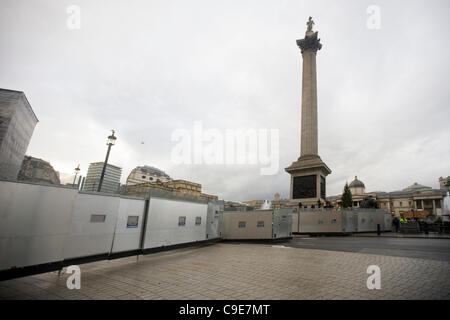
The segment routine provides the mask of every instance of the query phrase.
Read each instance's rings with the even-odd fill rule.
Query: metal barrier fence
[[[175,198],[162,193],[153,193],[146,199],[102,193],[80,192],[75,188],[22,182],[0,181],[0,280],[30,274],[61,269],[67,265],[131,255],[146,253],[164,248],[220,239],[220,224],[223,201],[200,201]]]
[[[297,208],[296,212],[292,213],[292,232],[302,234],[330,234],[335,233],[337,234],[363,232],[377,232],[379,227],[380,232],[387,231],[391,231],[392,218],[391,213],[380,209],[365,209],[361,208],[334,210],[326,208],[308,209],[303,208],[299,209]]]

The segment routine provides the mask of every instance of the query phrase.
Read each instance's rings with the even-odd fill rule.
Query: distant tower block
[[[301,136],[301,148],[300,157],[288,167],[284,169],[291,175],[290,192],[291,205],[298,204],[300,201],[303,206],[316,206],[325,204],[326,192],[326,177],[331,171],[318,154],[318,128],[317,103],[316,52],[322,48],[318,34],[312,30],[314,23],[310,16],[307,25],[307,30],[304,39],[297,40],[297,44],[301,50],[303,61],[302,90]]]

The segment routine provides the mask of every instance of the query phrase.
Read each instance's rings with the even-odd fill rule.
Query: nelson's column
[[[317,105],[316,53],[322,46],[318,37],[318,32],[313,32],[312,29],[314,22],[310,16],[307,25],[307,30],[304,39],[297,40],[297,44],[301,50],[303,61],[302,90],[301,134],[301,153],[299,159],[284,169],[291,175],[290,192],[290,205],[297,205],[301,203],[302,207],[324,205],[326,196],[326,177],[331,171],[318,154],[318,128]]]

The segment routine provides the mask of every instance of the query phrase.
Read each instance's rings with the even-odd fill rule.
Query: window
[[[107,215],[101,215],[93,214],[92,216],[91,214],[90,222],[93,223],[101,223],[105,222],[106,216]]]
[[[245,228],[246,226],[246,222],[244,221],[239,221],[238,226],[240,228]]]
[[[149,177],[149,180],[153,180],[153,177]]]
[[[137,228],[138,226],[138,224],[139,216],[128,216],[127,221],[127,228]]]
[[[186,217],[184,216],[180,216],[179,219],[178,226],[185,226],[186,221]]]
[[[201,217],[196,217],[195,221],[195,225],[201,225]]]
[[[438,199],[436,199],[435,202],[435,208],[441,208],[441,201]]]
[[[257,224],[257,228],[264,228],[264,221],[258,221]]]
[[[400,201],[399,204],[400,207],[402,207],[402,201]]]
[[[416,203],[417,209],[422,209],[422,202],[419,200],[418,202],[416,199]]]
[[[142,179],[146,179],[146,176],[144,175],[143,174]]]

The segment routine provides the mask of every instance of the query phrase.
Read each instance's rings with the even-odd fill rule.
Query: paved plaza
[[[385,299],[450,299],[450,262],[444,260],[415,258],[387,255],[291,247],[287,247],[284,243],[272,244],[222,243],[174,250],[137,257],[131,257],[80,265],[81,271],[81,289],[69,290],[66,286],[67,274],[59,275],[53,272],[0,282],[0,299],[206,299]],[[378,265],[381,269],[381,290],[369,290],[365,284],[369,276],[366,272],[369,265]]]

